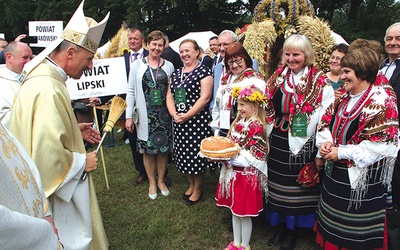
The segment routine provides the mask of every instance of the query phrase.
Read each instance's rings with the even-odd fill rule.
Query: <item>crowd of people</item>
[[[123,118],[137,175],[134,185],[149,184],[148,198],[156,201],[159,192],[164,196],[170,195],[167,162],[174,161],[177,171],[188,176],[188,187],[181,197],[187,206],[195,205],[203,198],[202,186],[206,170],[218,171],[220,175],[215,194],[216,205],[230,209],[232,216],[233,239],[225,249],[251,249],[252,219],[265,210],[265,217],[276,232],[268,241],[268,247],[280,246],[281,250],[295,249],[300,229],[309,228],[315,230],[317,243],[325,249],[396,249],[399,245],[399,203],[400,185],[398,147],[400,76],[400,22],[387,28],[384,38],[387,57],[382,63],[381,51],[370,41],[334,45],[331,52],[329,73],[314,67],[317,59],[310,40],[303,34],[293,34],[286,39],[276,60],[277,70],[270,76],[265,77],[258,73],[258,65],[241,44],[233,31],[225,30],[209,40],[209,48],[200,48],[195,40],[187,39],[180,42],[178,54],[169,47],[168,35],[157,29],[146,35],[138,28],[129,29],[127,38],[130,50],[124,57],[128,81],[127,94],[122,96],[128,104]],[[22,196],[16,197],[22,181],[7,155],[1,153],[1,171],[4,179],[0,186],[13,187],[7,196],[0,196],[0,219],[6,222],[0,230],[0,245],[10,249],[18,244],[24,249],[25,245],[6,230],[12,228],[25,236],[35,227],[42,233],[40,242],[27,238],[33,249],[108,249],[108,243],[90,173],[87,179],[81,177],[98,169],[96,151],[87,153],[84,142],[99,143],[100,134],[91,121],[80,122],[73,109],[65,83],[68,76],[78,80],[86,69],[90,69],[108,17],[99,23],[83,15],[83,1],[59,38],[34,58],[28,45],[15,40],[4,46],[4,65],[0,70],[0,137],[9,146],[18,168],[24,169],[30,184]],[[201,140],[214,135],[227,137],[239,145],[240,151],[236,158],[219,161],[198,156]],[[99,105],[113,96],[88,98],[89,105]],[[299,184],[299,174],[316,181],[308,185]],[[83,34],[83,40],[72,39],[76,33]],[[33,209],[23,204],[31,203],[35,200]]]

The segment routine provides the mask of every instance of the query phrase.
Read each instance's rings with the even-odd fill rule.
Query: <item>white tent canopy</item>
[[[101,58],[104,58],[106,52],[109,48],[111,46],[111,42],[109,41],[102,46],[98,48],[96,52],[100,54]]]
[[[204,31],[202,32],[190,32],[176,40],[173,41],[169,43],[170,47],[175,51],[179,53],[179,46],[181,42],[182,41],[186,39],[192,39],[196,41],[200,47],[204,50],[208,48],[209,46],[209,39],[214,36],[218,36],[216,34],[211,31]]]
[[[332,31],[331,36],[335,41],[335,44],[338,44],[343,43],[349,45],[345,39],[340,35]]]

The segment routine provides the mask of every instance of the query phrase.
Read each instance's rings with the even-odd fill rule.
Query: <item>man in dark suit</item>
[[[218,36],[214,36],[209,39],[209,48],[214,55],[213,60],[213,62],[212,71],[216,65],[221,62],[223,58],[222,57],[219,52],[219,46],[220,48],[218,41]]]
[[[136,60],[140,60],[145,57],[149,54],[148,50],[144,49],[143,46],[144,40],[144,36],[143,32],[139,29],[135,28],[130,28],[128,32],[128,44],[130,49],[129,53],[124,54],[127,77],[129,80],[130,65]],[[134,185],[139,185],[147,180],[147,175],[144,166],[143,159],[143,155],[137,151],[137,133],[135,129],[132,133],[126,132],[129,142],[135,167],[139,173],[138,177],[134,180]],[[125,99],[126,95],[120,96]],[[123,119],[125,119],[125,114],[123,114]]]
[[[398,102],[398,108],[400,111],[400,22],[392,24],[386,31],[385,38],[385,49],[389,57],[383,61],[381,71],[389,81],[393,88],[396,94]],[[397,249],[400,245],[400,154],[398,154],[393,175],[392,184],[392,196],[393,208],[387,211],[388,244],[388,250]]]
[[[175,70],[180,68],[183,67],[183,64],[179,54],[175,51],[169,46],[169,40],[168,36],[164,33],[163,32],[164,36],[165,42],[164,50],[161,55],[161,59],[162,58],[171,62],[174,66]]]

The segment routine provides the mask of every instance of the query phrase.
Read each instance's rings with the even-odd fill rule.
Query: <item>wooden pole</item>
[[[108,180],[106,168],[104,159],[103,148],[104,147],[100,146],[100,152],[103,168],[106,184],[107,189],[109,189],[109,185]],[[96,126],[96,127],[100,132],[100,129],[98,125],[98,121],[97,117],[96,106],[93,106],[94,118]]]

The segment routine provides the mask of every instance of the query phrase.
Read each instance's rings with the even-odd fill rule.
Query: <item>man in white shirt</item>
[[[130,28],[128,32],[128,42],[130,50],[130,53],[126,53],[124,56],[127,75],[129,78],[130,66],[135,60],[140,60],[145,57],[149,54],[148,50],[144,49],[143,46],[144,40],[144,36],[143,32],[139,29],[135,28]],[[144,166],[143,159],[143,155],[139,153],[136,147],[137,143],[137,132],[135,129],[132,133],[126,132],[127,137],[128,137],[134,163],[136,169],[139,173],[137,177],[135,178],[134,183],[135,186],[141,184],[147,180],[147,175]],[[120,118],[125,120],[125,114]],[[125,99],[125,95],[121,96]]]
[[[223,59],[225,56],[226,48],[231,44],[239,40],[237,36],[233,31],[229,30],[223,30],[218,37],[219,53],[220,57]],[[214,107],[215,98],[219,85],[220,81],[222,77],[226,72],[224,65],[224,61],[222,59],[220,62],[216,64],[213,70],[214,76],[214,86],[213,97],[210,103],[210,110]]]
[[[385,43],[385,49],[389,57],[383,61],[381,71],[386,77],[388,79],[396,94],[398,102],[398,109],[400,109],[400,45],[400,22],[396,22],[387,28],[384,39]],[[400,154],[398,154],[392,180],[392,193],[393,209],[388,209],[387,213],[388,243],[388,249],[396,249],[400,244],[400,180],[400,162],[399,164]]]
[[[5,55],[5,59],[6,63],[4,67],[0,69],[0,86],[1,90],[0,95],[0,121],[4,126],[8,127],[10,116],[11,106],[17,93],[19,89],[20,85],[17,80],[19,77],[25,64],[31,60],[32,56],[32,51],[30,47],[26,44],[21,42],[13,41],[6,46],[4,51]]]

